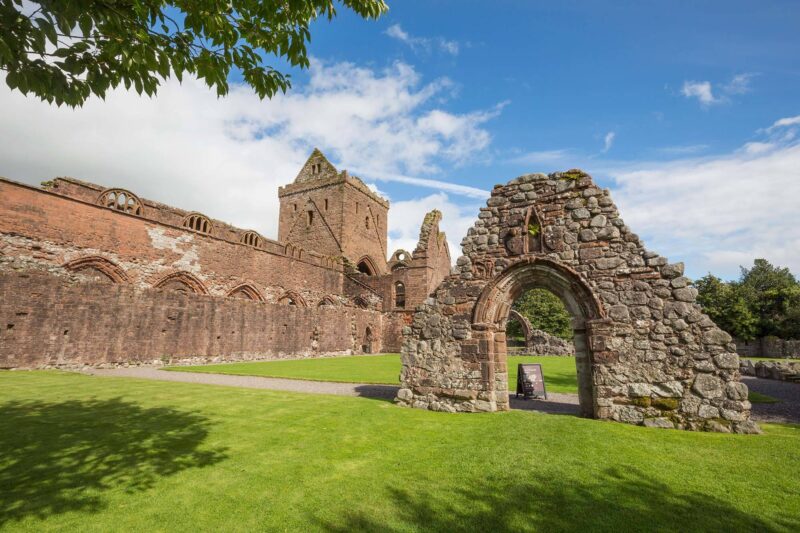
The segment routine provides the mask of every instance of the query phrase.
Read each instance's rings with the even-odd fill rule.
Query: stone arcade
[[[665,258],[645,249],[638,236],[625,225],[607,191],[597,188],[588,174],[575,169],[564,173],[526,175],[496,187],[462,243],[464,255],[458,259],[456,271],[443,281],[434,295],[417,308],[412,323],[404,329],[402,383],[396,402],[403,405],[441,411],[497,411],[509,409],[505,327],[514,300],[527,289],[544,288],[559,296],[573,317],[574,340],[581,412],[585,416],[656,427],[747,433],[760,431],[751,420],[747,386],[739,381],[738,357],[729,335],[716,327],[695,302],[696,291],[683,276],[683,264],[669,264]]]

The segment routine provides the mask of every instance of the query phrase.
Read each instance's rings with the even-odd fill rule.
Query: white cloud
[[[657,151],[663,154],[670,155],[686,155],[695,154],[706,150],[710,147],[705,144],[697,144],[693,145],[684,145],[670,146],[659,148]]]
[[[313,61],[308,84],[270,101],[260,101],[248,87],[233,85],[229,96],[219,99],[200,82],[185,79],[182,86],[173,80],[163,84],[157,97],[149,99],[123,90],[112,91],[105,100],[92,99],[81,109],[58,108],[9,90],[0,78],[0,175],[30,183],[66,175],[105,185],[129,188],[142,197],[193,210],[275,237],[277,233],[277,186],[290,182],[315,145],[343,168],[358,169],[367,181],[397,181],[471,197],[478,196],[478,189],[440,180],[440,168],[479,156],[492,142],[482,125],[500,110],[453,113],[441,108],[437,98],[451,85],[445,78],[422,84],[414,67],[398,62],[382,72],[345,63],[329,64]]]
[[[745,94],[752,91],[751,84],[751,80],[757,75],[752,73],[745,73],[733,76],[729,82],[721,85],[717,84],[718,89],[725,95],[715,95],[711,81],[684,81],[681,91],[681,94],[687,98],[696,98],[703,108],[711,105],[731,102],[728,96]]]
[[[458,42],[454,40],[448,40],[440,36],[431,38],[414,36],[403,30],[400,24],[393,24],[383,33],[407,45],[416,51],[422,51],[431,52],[434,48],[445,53],[455,56],[459,54],[460,46]]]
[[[722,100],[713,95],[711,83],[707,81],[698,82],[696,81],[685,81],[682,88],[681,93],[688,98],[696,98],[704,106],[720,103]]]
[[[612,146],[616,136],[615,132],[609,132],[605,135],[604,140],[604,146],[601,153],[605,153],[609,151]]]
[[[484,203],[473,203],[453,202],[446,193],[442,192],[410,200],[395,202],[390,209],[388,222],[390,227],[389,240],[389,253],[401,248],[410,252],[414,250],[418,241],[420,227],[425,214],[434,209],[440,210],[443,214],[440,229],[446,233],[451,256],[454,262],[461,254],[460,242],[477,218],[479,209]]]
[[[606,171],[617,184],[612,193],[627,224],[644,238],[648,248],[668,256],[672,261],[686,260],[689,274],[697,277],[709,271],[730,278],[738,276],[738,265],[751,265],[754,258],[762,257],[800,273],[800,212],[797,208],[797,199],[800,195],[800,143],[784,143],[777,139],[768,142],[749,143],[730,153],[711,157],[680,159],[667,163],[641,162]]]
[[[733,77],[730,82],[723,86],[723,91],[729,94],[745,94],[751,92],[751,81],[755,76],[755,74],[749,73],[743,73],[745,74],[740,74]]]
[[[529,165],[546,164],[550,165],[565,161],[572,156],[572,151],[565,149],[554,149],[556,150],[533,151],[515,157],[510,160],[511,163]]]
[[[782,118],[774,122],[770,127],[765,130],[770,133],[778,129],[783,128],[794,126],[800,126],[800,115],[797,116]]]

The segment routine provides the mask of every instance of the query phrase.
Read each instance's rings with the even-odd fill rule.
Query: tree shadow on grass
[[[226,458],[225,449],[201,450],[201,446],[208,434],[209,425],[206,418],[195,413],[165,408],[147,408],[120,399],[92,400],[53,403],[34,401],[19,401],[0,404],[0,525],[30,516],[42,518],[71,511],[98,511],[107,506],[101,491],[115,489],[133,493],[149,489],[162,477],[173,475],[185,469],[210,466]]]
[[[779,523],[771,523],[741,511],[714,495],[675,489],[634,469],[610,469],[583,480],[550,478],[542,476],[527,476],[523,471],[515,482],[503,482],[486,478],[468,487],[455,487],[451,490],[426,489],[411,491],[389,487],[394,509],[395,524],[386,524],[385,511],[378,515],[362,511],[353,512],[335,522],[318,522],[322,530],[333,532],[373,531],[386,532],[412,530],[453,532],[490,531],[610,531],[650,531],[673,532],[702,531],[750,531],[757,532],[798,531],[797,517],[782,517]]]

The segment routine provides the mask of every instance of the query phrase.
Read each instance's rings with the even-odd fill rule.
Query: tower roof
[[[337,175],[338,171],[335,166],[331,163],[319,149],[315,148],[293,182],[295,183],[302,183]]]

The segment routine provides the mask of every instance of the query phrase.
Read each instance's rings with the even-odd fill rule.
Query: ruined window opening
[[[397,282],[395,285],[395,306],[399,308],[405,308],[405,285],[401,282]]]
[[[314,214],[313,211],[309,210],[307,213],[307,226],[310,227],[313,223],[314,218]]]
[[[135,195],[128,191],[123,189],[110,189],[103,192],[97,200],[97,204],[126,213],[140,216],[144,213],[141,201]]]
[[[255,247],[257,248],[261,246],[261,238],[257,233],[252,231],[247,231],[249,232],[244,233],[242,237],[240,242],[246,245]]]
[[[359,202],[356,202],[356,214],[360,213],[359,212],[359,208],[360,206]]]
[[[366,229],[370,229],[370,221],[368,216],[366,217],[365,218],[365,227]]]
[[[189,229],[206,234],[210,234],[212,230],[212,225],[209,219],[203,215],[199,214],[191,214],[184,219],[183,226]]]
[[[369,276],[374,276],[375,272],[369,262],[365,259],[364,259],[358,263],[357,268],[358,271]]]
[[[293,204],[293,209],[296,213],[297,209],[297,204],[295,204],[297,203]]]
[[[327,212],[329,204],[327,197],[324,201],[324,208]]]

